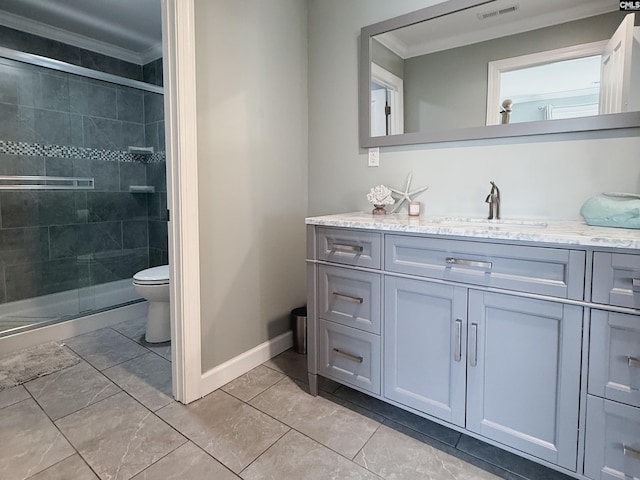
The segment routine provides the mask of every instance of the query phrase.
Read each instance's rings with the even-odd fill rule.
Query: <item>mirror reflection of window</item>
[[[640,27],[634,27],[635,14],[627,14],[609,40],[600,41],[488,62],[487,113],[487,125],[501,124],[500,106],[505,99],[511,99],[510,124],[544,120],[567,119],[638,110],[640,106],[640,96],[630,88],[640,80]]]
[[[601,56],[591,56],[589,57],[555,62],[504,72],[500,74],[500,103],[507,98],[513,100],[510,123],[514,123],[565,118],[575,118],[599,114],[599,101]]]

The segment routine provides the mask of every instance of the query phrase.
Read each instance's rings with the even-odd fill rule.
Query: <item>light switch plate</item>
[[[375,147],[373,148],[369,148],[368,153],[368,166],[371,167],[378,167],[379,165],[379,147]]]

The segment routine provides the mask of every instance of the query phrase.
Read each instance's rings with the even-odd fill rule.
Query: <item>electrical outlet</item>
[[[378,167],[379,165],[379,149],[380,148],[377,147],[373,148],[369,148],[368,153],[368,166],[371,167]]]

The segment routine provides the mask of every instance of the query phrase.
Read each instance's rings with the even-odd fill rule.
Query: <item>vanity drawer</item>
[[[585,452],[585,475],[593,479],[604,480],[640,478],[640,409],[621,404],[589,395],[587,401],[586,435]]]
[[[593,275],[592,302],[597,303],[634,308],[640,308],[640,255],[599,252],[595,252],[593,260]]]
[[[455,240],[392,235],[387,235],[385,241],[385,268],[389,271],[466,283],[579,300],[583,298],[584,286],[585,252],[562,249],[496,244]]]
[[[381,281],[380,274],[360,271],[345,268],[322,265],[319,268],[318,292],[318,307],[319,317],[352,327],[378,334],[380,333],[381,308],[380,304],[381,294]]]
[[[318,372],[322,375],[376,394],[380,395],[381,373],[380,359],[381,353],[379,336],[366,332],[323,320],[319,320],[319,359]]]
[[[321,260],[343,264],[379,269],[381,265],[381,234],[373,232],[369,232],[341,229],[319,227],[317,231],[317,258]]]
[[[593,309],[591,315],[588,393],[634,406],[640,408],[640,317],[635,315],[607,312]]]

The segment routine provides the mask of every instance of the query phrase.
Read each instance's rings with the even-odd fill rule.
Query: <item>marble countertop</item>
[[[580,221],[531,220],[507,219],[492,221],[479,218],[430,216],[410,217],[406,212],[400,213],[374,216],[369,212],[353,212],[305,218],[306,224],[323,226],[378,230],[393,232],[412,233],[520,241],[527,242],[561,244],[571,246],[630,249],[640,249],[640,230],[619,228],[590,226]]]

